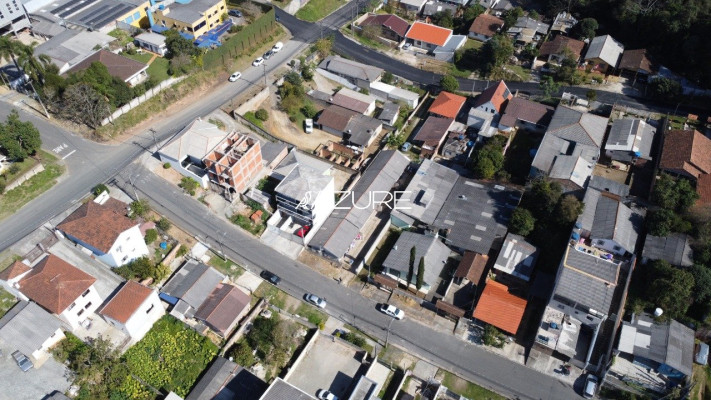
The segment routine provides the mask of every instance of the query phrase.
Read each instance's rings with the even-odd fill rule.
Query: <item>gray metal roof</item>
[[[262,157],[263,162],[267,165],[271,164],[284,150],[288,148],[286,144],[282,143],[261,140],[260,142],[260,146]]]
[[[277,378],[269,387],[259,400],[316,400],[314,397],[306,393],[294,386],[286,382],[280,378]]]
[[[398,114],[400,110],[400,106],[398,104],[391,102],[386,102],[383,106],[381,111],[378,117],[381,121],[390,121],[395,119]]]
[[[4,344],[3,346],[9,353],[18,350],[29,357],[34,352],[40,349],[45,341],[46,341],[60,328],[61,324],[59,320],[48,312],[43,309],[34,302],[20,301],[0,319],[0,341]]]
[[[594,59],[600,59],[612,67],[616,67],[624,51],[624,46],[609,35],[605,35],[596,37],[591,41],[585,56],[585,60]]]
[[[223,281],[225,276],[216,270],[206,265],[195,260],[190,259],[184,263],[182,267],[178,269],[161,290],[164,293],[182,300],[194,309],[198,309],[202,303],[206,300],[217,284]]]
[[[355,387],[351,393],[347,400],[376,400],[378,393],[375,391],[378,387],[378,383],[362,374],[358,380]]]
[[[550,25],[543,23],[532,18],[525,16],[521,16],[523,17],[518,18],[514,25],[515,28],[528,29],[533,29],[538,33],[544,35],[547,33],[550,28]]]
[[[529,281],[537,259],[539,252],[538,248],[526,241],[525,238],[519,235],[508,233],[501,249],[494,264],[494,268],[498,270],[509,274],[526,281]]]
[[[367,81],[374,82],[382,75],[383,71],[382,69],[350,60],[342,58],[338,56],[329,56],[319,64],[319,68],[341,75]]]
[[[429,1],[423,6],[422,16],[429,16],[433,15],[438,12],[442,12],[448,9],[453,16],[456,12],[458,7],[456,4],[447,3],[436,1]]]
[[[275,192],[285,197],[299,201],[304,201],[309,205],[313,204],[318,195],[318,193],[328,188],[334,179],[331,173],[331,165],[320,160],[307,160],[310,156],[300,153],[293,155],[289,162],[296,160],[302,161],[295,164],[293,169],[289,172],[275,188]],[[298,153],[294,151],[291,153]]]
[[[166,37],[160,34],[152,32],[145,32],[136,36],[134,39],[141,41],[145,43],[152,44],[159,47],[165,45]]]
[[[693,265],[692,251],[690,244],[688,235],[678,233],[674,233],[664,237],[647,235],[642,254],[642,258],[653,260],[664,260],[673,265],[687,267]]]
[[[504,186],[485,183],[459,177],[443,206],[436,218],[434,224],[437,228],[448,230],[445,242],[460,249],[473,251],[482,254],[487,254],[496,238],[505,236],[507,230],[507,226],[511,213],[520,202],[521,192]]]
[[[383,263],[383,267],[400,272],[400,277],[406,279],[409,269],[410,254],[412,247],[415,247],[415,274],[413,274],[413,284],[415,279],[417,270],[421,257],[425,257],[425,265],[424,282],[432,286],[437,280],[442,270],[451,251],[439,238],[409,231],[404,231],[399,237],[395,245],[390,251],[386,259]]]
[[[592,188],[596,189],[602,192],[609,192],[623,198],[628,196],[630,188],[626,185],[597,175],[593,175],[590,180],[588,186],[589,189]]]
[[[609,314],[619,274],[619,264],[598,257],[569,247],[554,293],[567,299],[593,309],[604,314]]]
[[[382,122],[379,120],[362,114],[358,114],[351,117],[346,126],[346,133],[350,134],[348,141],[353,144],[364,147],[369,145],[377,131],[382,128]]]
[[[216,0],[192,0],[186,3],[182,2],[174,2],[168,6],[169,12],[166,16],[176,20],[188,23],[192,23],[203,17],[206,10],[216,5],[217,4]],[[156,15],[155,19],[160,19],[160,17]]]
[[[81,31],[68,29],[58,34],[47,41],[38,45],[34,51],[35,55],[45,54],[50,57],[53,63],[59,67],[61,72],[63,67],[71,66],[79,62],[96,51],[97,46],[101,47],[105,46],[116,39],[108,35],[95,31]]]
[[[639,119],[624,118],[616,120],[612,124],[605,147],[605,149],[612,159],[628,162],[635,158],[639,158],[651,160],[651,150],[656,130],[645,122]]]
[[[364,226],[374,211],[373,207],[366,206],[373,200],[378,201],[383,200],[385,195],[381,192],[389,192],[409,164],[409,159],[400,152],[393,150],[386,150],[378,153],[361,177],[352,189],[352,195],[344,197],[311,240],[309,246],[329,253],[337,258],[342,257],[348,250],[358,233]]]
[[[616,195],[590,187],[586,192],[583,201],[585,207],[579,219],[583,229],[589,232],[592,239],[606,239],[613,240],[629,252],[634,252],[636,243],[643,224],[643,216],[638,214],[622,203]]]
[[[331,164],[318,158],[309,155],[300,151],[294,149],[277,165],[272,174],[278,179],[283,179],[290,174],[293,170],[302,166],[309,169],[323,173],[325,173],[332,168]]]
[[[397,209],[401,212],[426,224],[432,224],[437,216],[455,184],[456,181],[459,176],[457,172],[447,167],[437,163],[429,159],[425,159],[420,165],[401,197],[397,202]]]
[[[239,365],[223,357],[217,357],[206,372],[202,376],[185,400],[231,400],[237,398],[241,400],[258,400],[266,390],[268,386],[266,383]]]
[[[557,106],[547,130],[546,134],[552,134],[563,139],[577,143],[593,146],[600,148],[607,129],[608,118],[586,113],[563,106]]]

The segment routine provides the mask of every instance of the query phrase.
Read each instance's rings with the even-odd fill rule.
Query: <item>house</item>
[[[391,220],[394,225],[403,228],[411,225],[404,221],[403,215],[427,225],[432,225],[455,184],[459,175],[456,171],[429,159],[424,159],[420,165],[401,196],[397,199],[395,209],[391,214]]]
[[[540,250],[535,246],[529,243],[524,237],[512,233],[508,233],[505,238],[503,245],[497,257],[493,268],[497,271],[497,278],[508,280],[509,277],[513,277],[525,282],[529,282]]]
[[[531,169],[531,177],[546,176],[561,183],[565,192],[573,192],[584,188],[593,172],[593,167],[597,162],[602,142],[606,132],[608,119],[604,117],[586,113],[563,106],[558,106],[554,114],[542,141],[534,157]]]
[[[449,131],[454,122],[454,120],[450,118],[443,118],[435,116],[429,116],[422,125],[413,139],[412,138],[413,143],[421,147],[421,156],[429,158],[437,155],[440,147],[446,138]]]
[[[223,357],[217,357],[212,363],[205,373],[204,373],[184,400],[225,400],[239,397],[242,400],[259,400],[262,395],[267,389],[268,385],[263,381],[243,367]]]
[[[432,52],[435,59],[440,61],[451,62],[453,61],[455,52],[464,46],[468,40],[466,35],[453,35],[446,43],[444,46],[439,46],[435,48]]]
[[[347,129],[347,125],[354,116],[359,114],[357,112],[335,105],[331,105],[324,109],[319,115],[316,121],[320,129],[339,137],[343,137]]]
[[[609,192],[589,187],[583,199],[584,209],[578,220],[581,232],[580,237],[588,238],[593,242],[595,247],[620,256],[634,253],[636,246],[637,240],[642,230],[644,217],[640,214],[623,203],[621,197]]]
[[[551,26],[551,32],[566,34],[578,23],[578,20],[572,16],[569,12],[561,11],[555,18]]]
[[[555,110],[553,107],[529,100],[517,97],[510,99],[500,120],[498,129],[502,131],[507,132],[517,128],[538,133],[542,133],[547,129],[549,125]]]
[[[414,92],[407,90],[381,82],[374,82],[370,84],[370,94],[382,101],[403,102],[408,108],[415,108],[419,103],[419,99],[420,95]]]
[[[444,12],[448,11],[453,17],[456,13],[458,8],[457,4],[435,1],[426,1],[421,13],[422,17],[429,17],[439,12]]]
[[[210,295],[218,284],[225,280],[225,276],[216,270],[200,262],[190,259],[183,264],[165,284],[161,290],[161,298],[174,306],[171,315],[176,315],[180,318],[192,318],[195,313]]]
[[[476,17],[469,29],[469,38],[485,42],[489,40],[503,28],[504,24],[503,20],[490,14],[483,13]]]
[[[473,108],[493,114],[498,120],[498,118],[505,108],[508,101],[512,99],[513,95],[506,85],[503,80],[498,83],[487,88],[479,95],[474,103]]]
[[[454,278],[460,285],[465,280],[472,283],[475,286],[479,286],[482,278],[485,274],[487,264],[489,259],[488,255],[484,255],[469,251],[465,251],[454,274]]]
[[[370,26],[374,26],[380,28],[381,32],[381,37],[394,41],[399,42],[404,39],[409,27],[409,22],[393,14],[371,14],[358,25],[362,28]]]
[[[525,45],[533,42],[537,42],[548,33],[550,26],[527,16],[523,16],[518,18],[514,25],[508,29],[507,34],[514,39],[514,41]]]
[[[140,229],[138,222],[127,217],[128,205],[118,200],[110,197],[105,191],[93,200],[83,204],[57,225],[56,230],[74,243],[88,250],[103,262],[112,267],[119,267],[141,257],[147,256],[149,252]]]
[[[346,400],[378,400],[379,390],[381,386],[381,382],[377,382],[366,375],[361,375],[358,379],[350,395]]]
[[[670,380],[678,382],[692,375],[692,369],[695,343],[694,338],[696,333],[692,329],[674,320],[664,323],[657,322],[650,316],[645,314],[637,316],[633,314],[633,320],[629,322],[623,322],[620,334],[620,339],[617,349],[621,357],[648,370],[652,370]]]
[[[711,154],[711,139],[696,130],[673,130],[666,132],[664,139],[664,144],[659,167],[663,170],[676,175],[685,176],[689,178],[696,179],[701,175],[711,173],[711,159],[708,154]]]
[[[554,64],[560,64],[567,57],[571,57],[577,63],[580,59],[585,43],[562,35],[556,35],[553,39],[542,44],[539,50],[539,54],[538,58]]]
[[[438,26],[417,21],[412,24],[405,36],[415,47],[432,52],[437,47],[444,46],[447,42],[452,37],[453,33],[451,29],[443,28]]]
[[[195,39],[221,24],[221,16],[227,12],[225,0],[193,0],[190,2],[175,2],[156,9],[151,19],[153,20],[152,25],[169,29],[173,29],[191,36]]]
[[[662,237],[659,236],[647,235],[642,252],[642,261],[645,262],[656,260],[663,260],[673,265],[683,267],[689,267],[693,265],[693,252],[690,245],[690,239],[688,235],[679,233],[673,233],[668,236]]]
[[[0,272],[0,285],[7,291],[16,296],[20,295],[17,291],[17,284],[31,269],[28,265],[19,260],[14,262],[9,266]]]
[[[655,73],[656,71],[647,55],[647,49],[637,49],[635,50],[625,50],[622,55],[620,62],[619,67],[623,72],[626,72],[636,76],[640,74],[644,76],[649,76]]]
[[[134,38],[134,43],[139,47],[147,50],[153,53],[155,53],[163,57],[167,54],[167,47],[165,43],[166,37],[160,34],[151,32],[145,32],[138,35]]]
[[[467,126],[477,130],[477,134],[482,137],[492,137],[496,134],[498,130],[495,125],[495,114],[478,108],[471,107],[467,115]]]
[[[19,289],[24,295],[50,312],[56,315],[73,329],[78,328],[103,302],[94,286],[96,279],[55,255],[49,254],[36,264],[18,283]]]
[[[391,127],[394,126],[399,116],[400,106],[396,103],[387,101],[383,106],[379,115],[378,114],[378,119],[386,125]]]
[[[316,398],[293,385],[285,381],[281,378],[277,377],[258,400],[316,400]]]
[[[375,97],[354,91],[344,87],[340,89],[337,93],[333,95],[329,102],[347,109],[366,115],[370,115],[375,111],[376,103]]]
[[[87,69],[95,62],[102,64],[107,68],[109,74],[125,82],[130,86],[134,86],[146,80],[148,76],[147,71],[148,65],[106,50],[101,49],[91,55],[69,69],[63,74],[66,76],[78,73]]]
[[[317,120],[318,127],[327,132],[343,138],[344,142],[362,148],[368,147],[382,130],[382,124],[379,120],[358,113],[336,105],[331,105],[322,111]]]
[[[277,142],[273,142],[266,140],[260,144],[261,151],[263,164],[266,168],[273,170],[280,163],[285,159],[289,152],[289,148],[285,143]]]
[[[0,3],[3,13],[0,13],[0,35],[5,35],[12,32],[15,36],[21,30],[31,27],[32,24],[29,16],[22,3],[22,2],[15,0],[5,0]]]
[[[617,41],[609,35],[604,35],[593,38],[584,57],[585,61],[592,64],[594,69],[603,73],[610,72],[616,68],[621,58],[624,51],[624,45]]]
[[[338,260],[344,256],[351,246],[372,215],[379,209],[382,202],[389,201],[391,197],[390,191],[410,163],[409,159],[400,152],[393,150],[385,150],[378,153],[347,195],[342,196],[336,208],[327,219],[308,244],[311,249],[325,257]]]
[[[398,2],[399,7],[403,9],[407,12],[415,14],[419,14],[427,0],[402,0]]]
[[[162,163],[169,163],[171,167],[184,176],[188,177],[195,180],[200,183],[201,187],[208,188],[209,179],[203,159],[227,137],[230,132],[226,132],[220,129],[214,124],[202,120],[198,118],[189,124],[169,142],[158,150],[158,155]]]
[[[226,197],[230,199],[246,190],[262,170],[262,158],[260,142],[252,137],[236,132],[232,132],[223,139],[203,157],[202,161],[211,183],[222,189]]]
[[[414,272],[409,284],[415,285],[417,278],[417,272],[419,267],[420,259],[424,258],[425,270],[424,268],[423,284],[421,290],[426,293],[435,285],[450,254],[451,250],[441,241],[437,235],[430,235],[417,233],[409,231],[403,231],[385,260],[382,264],[383,269],[382,273],[395,279],[402,284],[407,285],[407,277],[410,266],[411,249],[415,247]]]
[[[8,355],[17,350],[36,361],[43,359],[52,347],[65,338],[60,321],[35,303],[26,301],[18,301],[0,320],[0,346]]]
[[[696,184],[696,191],[699,196],[697,203],[700,204],[707,204],[711,203],[711,174],[702,174],[698,176]]]
[[[654,127],[639,119],[631,118],[623,118],[614,121],[611,126],[609,134],[605,146],[605,152],[607,156],[613,160],[626,163],[632,163],[637,159],[651,160],[652,156],[651,151],[656,131]]]
[[[337,56],[329,56],[319,64],[320,68],[336,75],[347,79],[347,80],[360,88],[369,89],[371,83],[378,82],[381,78],[384,71],[382,69],[350,60]]]
[[[462,177],[458,177],[456,182],[437,216],[433,225],[440,230],[446,244],[460,252],[468,250],[482,254],[488,254],[495,241],[502,241],[507,231],[507,226],[512,210],[518,205],[521,196],[520,192],[502,185],[484,183]]]
[[[121,288],[102,308],[98,313],[111,325],[124,332],[135,342],[140,341],[151,328],[155,322],[159,320],[165,313],[157,291],[134,281],[127,281]]]
[[[67,29],[58,34],[47,41],[38,45],[34,51],[35,56],[45,55],[49,57],[52,63],[57,66],[59,70],[59,74],[63,74],[72,67],[80,62],[100,48],[104,48],[116,39],[106,34],[95,31],[83,31],[71,29]]]
[[[197,310],[194,315],[195,319],[202,321],[222,338],[227,338],[236,326],[239,321],[246,315],[250,308],[250,296],[234,286],[220,283],[214,288],[212,292]]]
[[[446,118],[456,119],[461,109],[466,101],[466,97],[461,96],[443,91],[437,97],[432,103],[428,111],[431,114]]]
[[[593,175],[589,181],[588,188],[592,188],[602,192],[603,191],[608,192],[614,195],[618,196],[622,199],[627,198],[629,195],[630,187],[626,184],[608,179],[601,176]]]
[[[509,293],[509,288],[503,284],[492,280],[488,280],[473,313],[473,318],[493,326],[512,335],[516,334],[520,325],[528,301]]]

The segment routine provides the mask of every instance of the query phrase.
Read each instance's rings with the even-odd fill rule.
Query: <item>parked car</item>
[[[338,398],[334,394],[329,391],[324,389],[320,389],[317,393],[317,397],[322,400],[338,400]]]
[[[313,131],[313,119],[306,119],[304,120],[305,128],[305,132],[308,133],[312,133]]]
[[[598,382],[598,378],[592,374],[588,374],[586,378],[583,390],[583,396],[586,398],[593,398],[596,394]]]
[[[407,50],[411,47],[411,43],[407,42],[409,43],[405,43],[402,47],[402,50]]]
[[[313,294],[308,293],[304,295],[304,299],[308,302],[320,308],[325,308],[326,306],[326,301],[323,299]]]
[[[401,151],[405,152],[409,151],[412,145],[410,142],[405,142],[401,147]]]
[[[311,227],[310,225],[305,225],[296,232],[297,236],[304,238],[309,231],[310,231]]]
[[[238,10],[232,9],[228,11],[228,15],[240,18],[243,16],[241,12]]]
[[[272,50],[268,50],[263,56],[264,59],[267,60],[273,55],[276,53]]]
[[[265,61],[263,57],[259,57],[253,61],[252,66],[256,67],[261,66],[264,62]]]
[[[697,345],[697,351],[695,357],[695,362],[702,365],[706,365],[708,360],[709,351],[709,347],[708,344],[702,342]]]
[[[231,82],[234,82],[241,78],[241,74],[242,76],[241,72],[235,72],[229,77],[229,81]]]
[[[16,351],[12,353],[12,357],[13,357],[17,364],[23,372],[26,372],[34,366],[30,359],[25,355],[19,351]]]
[[[278,42],[272,47],[272,51],[275,53],[277,53],[283,48],[283,44],[282,42]]]
[[[282,280],[278,276],[266,270],[263,270],[260,274],[261,277],[276,286]]]
[[[392,305],[386,304],[380,304],[378,310],[381,312],[394,318],[398,320],[402,320],[404,317],[404,312],[398,308]]]

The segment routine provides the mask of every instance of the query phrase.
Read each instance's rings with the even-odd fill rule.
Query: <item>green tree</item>
[[[473,170],[475,177],[482,179],[491,179],[504,167],[503,146],[500,140],[496,137],[490,140],[480,149],[474,154],[473,161]]]
[[[256,361],[253,354],[253,350],[245,340],[241,340],[236,343],[230,351],[230,357],[233,357],[234,361],[241,366],[248,368],[255,364]]]
[[[520,235],[525,236],[529,235],[534,229],[536,220],[533,216],[530,211],[526,209],[521,207],[517,207],[512,213],[508,228],[510,232]]]
[[[110,192],[108,187],[105,184],[101,183],[102,184],[98,184],[92,188],[92,194],[96,196],[100,195],[104,191],[108,193]]]
[[[167,218],[163,217],[161,217],[156,223],[156,227],[162,231],[167,232],[171,227],[172,226],[170,222]]]
[[[503,15],[504,25],[504,31],[514,26],[516,22],[520,17],[524,16],[524,10],[520,6],[505,11]]]
[[[483,45],[480,51],[482,60],[484,60],[482,65],[484,74],[489,75],[496,69],[502,67],[510,59],[514,52],[514,47],[510,38],[503,34],[496,34],[488,41]]]
[[[186,192],[192,196],[194,196],[198,187],[199,187],[199,183],[194,179],[190,177],[182,177],[178,187],[180,187]]]
[[[586,97],[589,102],[595,101],[597,97],[597,92],[593,89],[591,89],[586,92]]]
[[[552,219],[552,214],[555,209],[562,194],[562,188],[558,183],[547,179],[535,179],[528,191],[524,194],[522,201],[522,205],[529,210],[538,221],[547,221]]]
[[[269,117],[268,111],[263,108],[259,108],[255,113],[255,117],[258,119],[262,121],[267,121]]]
[[[569,84],[574,85],[581,83],[581,79],[579,75],[577,70],[578,64],[573,55],[566,51],[565,56],[558,67],[556,68],[553,76],[555,81]],[[558,88],[556,88],[549,94],[553,94],[557,92]]]
[[[540,17],[539,13],[535,10],[532,10],[528,12],[528,17],[535,20],[539,20],[540,18]]]
[[[303,64],[301,68],[301,77],[306,81],[310,81],[312,80],[314,75],[314,71],[312,67],[310,65],[304,64]]]
[[[652,269],[654,278],[648,288],[647,295],[654,306],[662,308],[665,311],[661,318],[676,319],[684,315],[692,302],[693,296],[693,291],[695,284],[693,275],[688,271],[673,267],[665,261],[662,260],[652,261]]]
[[[459,88],[459,83],[456,78],[450,75],[444,75],[441,79],[440,81],[440,85],[444,91],[451,92],[455,92],[460,89]]]
[[[424,283],[425,263],[424,257],[421,257],[418,266],[418,268],[416,280],[416,285],[417,291],[421,289]]]
[[[300,74],[296,73],[298,72],[291,71],[284,76],[284,81],[289,83],[294,86],[300,86],[303,84],[303,80]]]
[[[166,37],[165,42],[167,50],[166,58],[171,59],[175,58],[181,55],[185,55],[191,57],[197,54],[197,50],[192,41],[182,37],[178,31],[172,29],[162,33]]]
[[[674,212],[668,209],[657,209],[659,210],[650,211],[647,216],[647,227],[650,234],[656,236],[668,236],[673,231],[675,217]]]
[[[656,182],[651,197],[653,202],[666,209],[673,210],[679,213],[684,213],[695,203],[698,198],[698,194],[689,181],[689,180],[681,178],[675,178],[667,174],[662,174]]]
[[[129,208],[131,211],[131,218],[142,217],[146,217],[151,210],[150,205],[146,199],[142,199],[133,201],[129,204]]]
[[[15,66],[18,71],[20,70],[16,57],[19,53],[19,47],[22,43],[8,35],[3,35],[5,36],[0,36],[0,58],[7,60],[12,60]]]
[[[414,265],[416,257],[416,248],[414,245],[410,250],[409,268],[407,277],[407,281],[408,287],[412,281],[414,274]]]
[[[51,59],[48,55],[44,54],[35,55],[35,48],[36,42],[31,45],[18,45],[17,48],[18,54],[17,61],[22,71],[30,77],[33,82],[38,82],[42,85],[44,85],[47,67],[52,64]]]
[[[332,38],[323,38],[315,42],[314,46],[314,50],[318,53],[320,58],[323,59],[327,57],[331,53],[333,42]]]
[[[695,284],[693,292],[695,302],[701,304],[707,303],[711,298],[711,268],[705,266],[700,264],[695,264],[689,269],[694,279]]]
[[[395,132],[391,132],[388,137],[387,141],[387,145],[391,148],[395,149],[399,148],[404,144],[406,140],[405,141],[406,138],[404,134],[395,134]]]
[[[592,18],[584,18],[575,25],[571,30],[571,36],[576,38],[580,40],[590,39],[591,40],[594,38],[599,25],[596,19]]]
[[[433,14],[431,17],[432,22],[436,25],[449,29],[453,28],[454,24],[453,17],[451,11],[447,9],[443,11],[439,11]]]
[[[503,348],[505,341],[505,337],[497,328],[492,325],[487,324],[484,329],[484,333],[482,336],[482,341],[484,345],[490,346],[498,348]]]
[[[650,94],[655,97],[661,100],[676,101],[681,96],[682,92],[681,84],[677,81],[669,78],[658,77],[651,80],[648,86]]]
[[[388,84],[389,84],[393,83],[395,78],[393,74],[391,72],[387,71],[386,71],[381,79],[382,82]]]
[[[567,226],[575,222],[584,209],[584,204],[573,195],[565,195],[560,198],[555,214],[558,218],[558,223],[562,226]]]
[[[550,99],[558,92],[560,88],[560,84],[554,81],[551,76],[546,76],[541,80],[540,84],[540,88],[543,90],[545,99]]]
[[[318,111],[312,103],[308,102],[301,107],[301,113],[307,118],[314,118],[318,113]]]
[[[7,117],[5,124],[0,124],[0,147],[2,147],[10,159],[21,161],[30,155],[34,155],[41,146],[41,140],[39,131],[34,126],[31,122],[24,122],[20,120],[18,112],[13,109]]]
[[[146,244],[151,244],[157,240],[158,236],[157,230],[153,229],[148,229],[145,235],[144,240]]]

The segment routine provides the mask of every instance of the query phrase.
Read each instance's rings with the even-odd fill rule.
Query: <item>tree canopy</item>
[[[450,75],[446,75],[441,78],[440,83],[441,86],[444,91],[450,92],[454,92],[458,90],[459,88],[459,83],[456,78]]]
[[[530,211],[526,209],[521,207],[517,207],[513,212],[510,219],[508,228],[510,232],[520,235],[525,236],[529,235],[534,229],[536,220],[533,216]]]
[[[649,286],[647,295],[654,306],[662,308],[664,312],[663,317],[676,319],[684,315],[691,304],[693,300],[693,291],[695,284],[694,278],[691,272],[674,267],[665,261],[658,260],[652,262],[651,266],[654,278]]]
[[[0,123],[0,146],[10,159],[20,161],[34,154],[40,148],[41,144],[40,133],[31,122],[24,122],[20,120],[17,110],[12,110],[8,116],[5,123]]]

